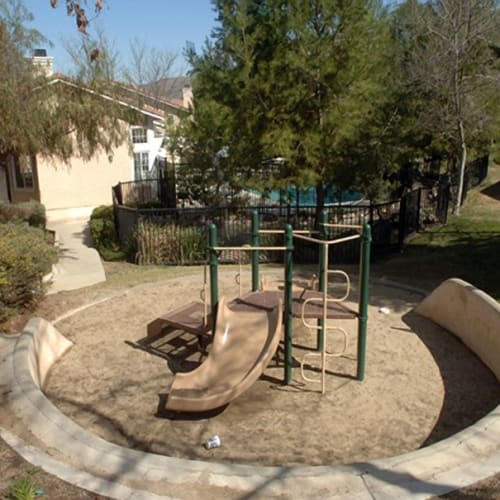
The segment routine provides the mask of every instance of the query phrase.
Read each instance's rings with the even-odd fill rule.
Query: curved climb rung
[[[321,327],[316,324],[311,324],[306,321],[305,315],[306,305],[311,302],[318,302],[323,303],[324,299],[319,297],[310,297],[305,300],[302,305],[301,310],[301,320],[303,324],[306,328],[314,329],[317,330],[321,328]]]
[[[307,304],[314,302],[324,305],[325,299],[322,297],[310,297],[305,299],[301,307],[301,321],[305,327],[318,330],[322,328],[316,324],[312,324],[308,323],[305,317],[305,313]],[[341,302],[346,299],[326,298],[326,303],[336,303]]]
[[[351,289],[351,284],[349,275],[345,272],[341,270],[328,270],[327,273],[329,275],[335,275],[333,274],[344,276],[346,280],[346,293],[340,298],[334,300],[337,302],[341,302],[347,299],[350,293]]]
[[[310,352],[304,354],[300,362],[300,370],[301,376],[305,381],[310,382],[320,382],[321,380],[321,374],[319,377],[315,378],[311,378],[306,376],[304,372],[304,366],[306,358],[309,357],[313,356],[322,358],[322,353],[318,352]]]
[[[343,333],[343,346],[341,350],[337,352],[331,352],[325,351],[325,357],[340,357],[344,355],[347,349],[348,342],[348,338],[347,333],[343,327],[333,326],[328,328],[330,330],[337,330]],[[304,366],[306,358],[312,356],[318,357],[322,358],[324,352],[310,352],[305,354],[304,354],[300,362],[300,369],[302,378],[307,381],[312,382],[319,382],[322,380],[319,378],[310,378],[305,375],[304,370]]]
[[[325,327],[329,330],[335,330],[340,331],[343,335],[343,341],[344,339],[342,351],[341,350],[337,352],[330,352],[326,351],[326,355],[328,356],[335,357],[340,357],[344,355],[347,349],[348,343],[348,336],[346,331],[344,328],[337,326],[333,326],[327,327],[329,326]]]

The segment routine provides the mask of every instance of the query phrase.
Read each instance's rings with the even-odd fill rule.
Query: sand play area
[[[205,414],[179,415],[158,411],[159,404],[176,371],[190,371],[203,360],[195,335],[179,332],[155,341],[151,351],[135,348],[133,343],[146,336],[146,325],[159,316],[192,300],[198,300],[202,276],[192,275],[130,289],[110,299],[83,309],[57,322],[56,328],[75,344],[54,367],[44,388],[45,393],[60,410],[82,426],[113,443],[169,456],[212,461],[261,465],[338,464],[364,461],[401,454],[434,443],[472,424],[500,403],[500,387],[493,374],[459,341],[429,321],[410,312],[424,297],[420,293],[382,282],[372,282],[370,290],[366,379],[362,382],[355,380],[357,321],[343,321],[339,324],[348,332],[349,342],[345,355],[329,360],[326,394],[320,394],[320,385],[301,380],[298,359],[316,347],[316,335],[294,320],[294,367],[292,384],[283,386],[283,351],[281,347],[261,378],[247,391],[223,409]],[[220,269],[219,294],[229,299],[239,295],[233,272]],[[202,445],[212,435],[219,435],[222,446],[207,451]],[[328,336],[329,350],[338,350],[342,343],[340,335],[333,333]],[[347,305],[356,308],[357,290],[355,284]],[[271,269],[270,277],[278,283],[282,275]]]

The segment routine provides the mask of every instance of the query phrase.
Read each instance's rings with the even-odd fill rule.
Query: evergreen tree
[[[226,140],[225,153],[231,172],[224,175],[240,182],[266,188],[277,186],[316,186],[320,211],[325,186],[334,183],[341,188],[359,187],[371,177],[359,175],[369,159],[375,172],[382,167],[369,150],[375,141],[383,142],[383,131],[388,114],[379,110],[388,104],[386,87],[390,72],[390,40],[387,20],[378,2],[367,0],[315,0],[308,2],[296,0],[280,0],[240,1],[218,0],[214,2],[220,25],[200,56],[189,51],[190,61],[194,69],[194,128],[200,108],[211,109],[221,137]],[[274,168],[263,175],[264,160],[277,159],[283,160],[273,164]],[[188,135],[188,144],[194,138]]]

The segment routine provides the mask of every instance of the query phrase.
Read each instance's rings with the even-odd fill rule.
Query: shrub
[[[138,247],[137,260],[139,264],[186,264],[204,262],[207,242],[205,234],[201,231],[194,228],[188,228],[172,224],[164,225],[159,225],[146,222],[140,222],[137,231],[137,243]]]
[[[90,222],[90,231],[93,244],[101,256],[105,260],[124,260],[126,256],[120,247],[115,226],[113,207],[112,204],[95,208],[91,215]]]
[[[8,203],[4,204],[0,204],[0,222],[4,223],[11,222],[26,222],[31,226],[41,228],[46,228],[46,214],[44,205],[34,200],[30,200],[32,201],[15,204]]]
[[[21,308],[26,308],[35,304],[44,296],[43,276],[49,272],[52,264],[58,259],[56,249],[47,242],[43,230],[25,224],[11,223],[0,224],[0,322],[4,321],[11,315],[15,313]]]

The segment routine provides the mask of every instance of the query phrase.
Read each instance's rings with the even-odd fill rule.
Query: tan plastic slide
[[[170,388],[165,409],[186,412],[201,412],[221,407],[237,397],[247,389],[257,380],[272,358],[277,348],[280,339],[282,319],[282,309],[279,303],[273,309],[257,309],[250,311],[232,311],[222,298],[219,302],[216,323],[216,328],[211,349],[207,358],[199,367],[189,373],[177,373]]]

